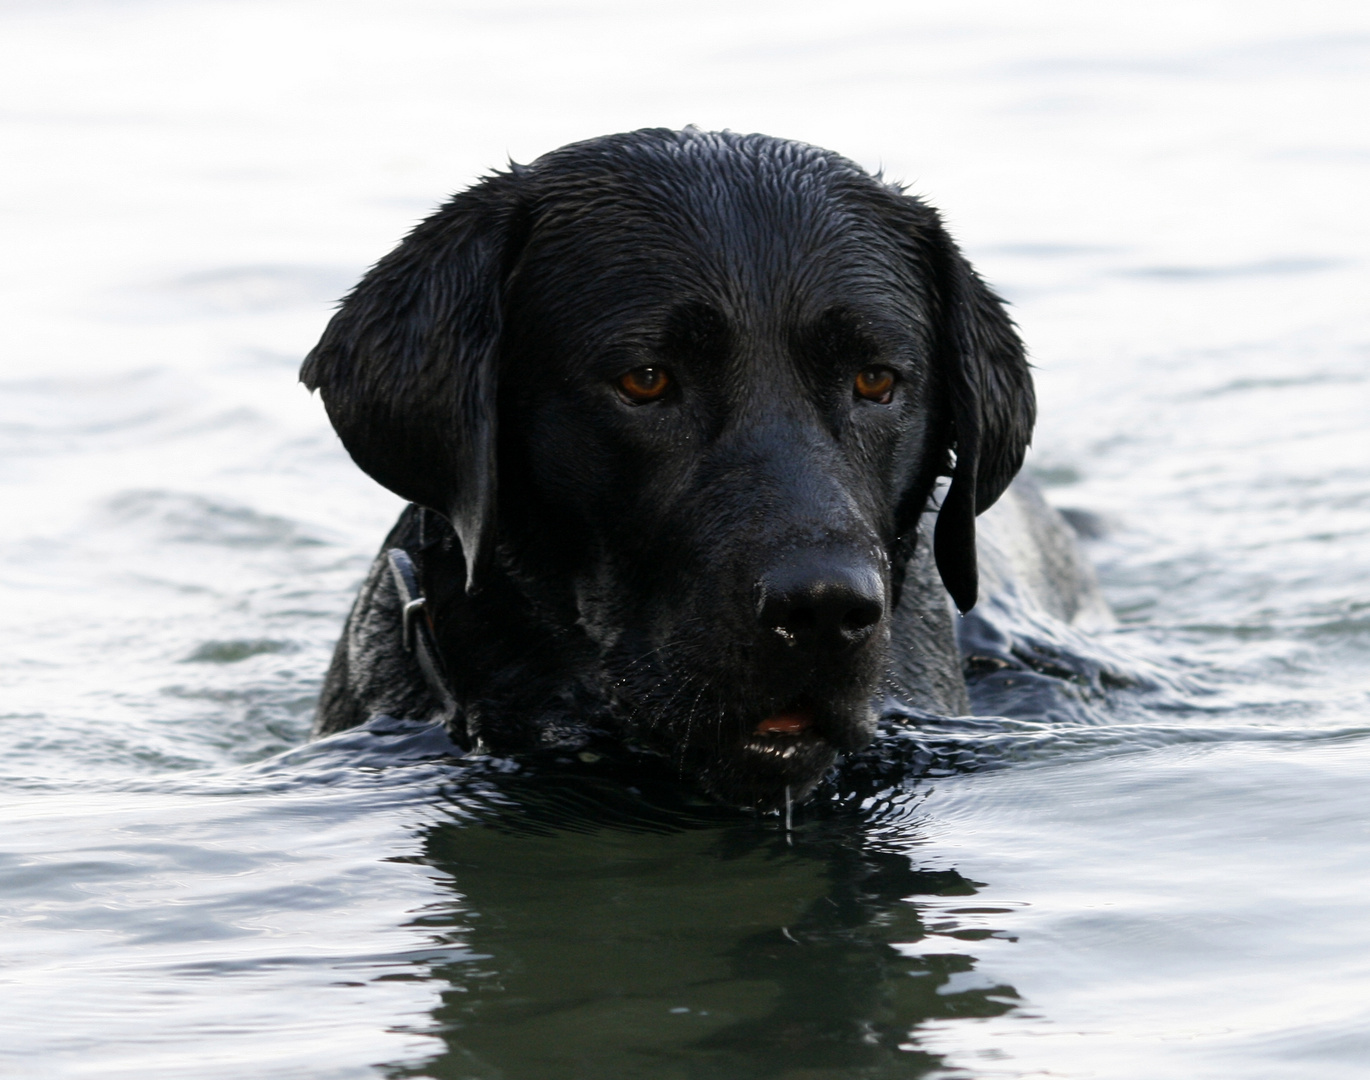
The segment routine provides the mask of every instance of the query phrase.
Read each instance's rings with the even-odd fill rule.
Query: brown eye
[[[861,370],[857,375],[854,384],[857,395],[867,400],[881,404],[888,404],[892,399],[896,376],[891,369],[881,366],[873,366]]]
[[[616,384],[622,395],[631,403],[643,403],[660,398],[670,385],[670,379],[664,369],[652,367],[641,367],[627,372],[618,377]]]

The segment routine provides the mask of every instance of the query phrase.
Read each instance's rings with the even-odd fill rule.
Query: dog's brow
[[[675,359],[715,361],[725,358],[731,350],[732,332],[725,315],[712,305],[697,301],[688,301],[676,306],[668,315],[657,342],[657,347],[664,357]]]
[[[823,312],[819,317],[798,330],[796,344],[799,353],[821,363],[837,360],[860,363],[879,359],[885,351],[882,334],[870,324],[870,320],[845,307],[833,307]]]

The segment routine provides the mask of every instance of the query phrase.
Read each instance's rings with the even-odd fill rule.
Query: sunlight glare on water
[[[0,201],[7,256],[0,268],[0,714],[6,752],[0,760],[0,1074],[28,1077],[858,1080],[883,1077],[1361,1078],[1370,1062],[1370,853],[1365,793],[1370,776],[1370,279],[1370,10],[1343,2],[969,3],[443,3],[436,0],[10,0],[0,4]],[[421,216],[486,170],[607,131],[689,124],[794,137],[837,150],[928,197],[1015,313],[1036,364],[1042,411],[1030,466],[1059,506],[1090,510],[1107,528],[1088,548],[1122,624],[1099,642],[1167,673],[1167,693],[1122,700],[1104,723],[993,720],[938,736],[956,767],[858,806],[795,806],[792,831],[696,801],[661,777],[624,776],[614,761],[466,771],[433,760],[429,737],[398,724],[304,745],[323,668],[361,576],[400,506],[349,461],[295,373],[340,295]]]

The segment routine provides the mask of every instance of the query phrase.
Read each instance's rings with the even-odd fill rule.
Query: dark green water
[[[444,1076],[600,1077],[604,1075],[762,1077],[802,1069],[804,1075],[917,1076],[937,1059],[917,1046],[914,1030],[927,1020],[1001,1015],[1017,1002],[1008,985],[955,991],[951,977],[974,971],[971,942],[994,931],[950,928],[961,908],[946,909],[931,932],[918,903],[921,898],[954,900],[975,914],[975,884],[953,871],[918,871],[902,854],[860,849],[850,828],[802,828],[789,846],[771,823],[703,826],[680,832],[636,832],[587,827],[584,832],[518,836],[494,830],[435,825],[423,840],[427,864],[449,877],[453,897],[422,916],[421,924],[480,955],[432,969],[450,985],[433,1015],[450,1049],[423,1070]],[[931,933],[938,942],[935,953],[907,956],[907,950],[925,948]]]

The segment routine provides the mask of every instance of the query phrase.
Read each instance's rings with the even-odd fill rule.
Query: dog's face
[[[886,661],[890,616],[912,534],[937,477],[957,463],[937,542],[939,566],[963,608],[974,602],[973,520],[1016,472],[1031,424],[1031,391],[1019,346],[998,305],[955,253],[932,212],[821,150],[760,138],[646,131],[568,148],[484,184],[481,199],[436,214],[358,287],[305,367],[355,458],[393,490],[447,513],[458,529],[475,589],[485,574],[506,574],[543,609],[559,611],[594,643],[605,694],[630,736],[673,755],[710,790],[729,802],[766,806],[810,790],[840,753],[868,741]]]
[[[611,198],[586,204],[568,192],[534,226],[510,280],[500,398],[500,531],[512,563],[533,578],[565,583],[581,623],[603,653],[605,681],[635,736],[681,755],[715,792],[740,803],[810,788],[840,750],[860,747],[874,728],[871,703],[885,668],[897,509],[906,491],[924,496],[945,463],[945,406],[933,366],[927,300],[912,275],[901,276],[897,240],[834,198],[818,198],[787,176],[756,200],[754,176],[693,162],[667,187],[633,174],[620,178]]]

